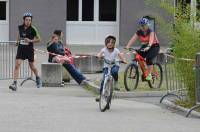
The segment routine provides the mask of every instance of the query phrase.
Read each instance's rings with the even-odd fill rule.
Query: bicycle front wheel
[[[125,70],[124,75],[124,85],[126,90],[129,91],[135,90],[137,88],[139,80],[139,75],[138,66],[136,64],[132,63],[128,65]]]
[[[99,107],[101,111],[102,112],[104,112],[108,107],[109,109],[110,105],[112,97],[113,89],[112,84],[112,82],[113,84],[112,79],[108,79],[107,82],[105,79],[103,89],[101,93],[100,94]]]
[[[161,65],[159,63],[155,63],[154,65],[153,63],[153,70],[151,74],[152,74],[152,80],[150,81],[148,81],[148,83],[151,89],[152,88],[159,89],[161,86],[163,78],[163,73]]]

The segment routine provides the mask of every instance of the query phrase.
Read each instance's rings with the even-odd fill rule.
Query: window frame
[[[100,17],[101,13],[100,15],[100,9],[98,11],[98,18],[100,22],[116,22],[117,20],[117,4],[118,4],[117,0],[116,0],[116,4],[115,2],[116,6],[115,13],[115,20],[100,20],[101,16]],[[100,2],[99,2],[98,6],[100,7]],[[100,1],[100,0],[99,0],[99,1]]]
[[[6,20],[0,20],[0,24],[5,24],[3,23],[7,24],[9,21],[9,0],[0,0],[0,2],[6,2]]]
[[[80,5],[79,0],[77,0],[78,2],[78,10],[77,14],[78,12],[77,19],[78,20],[68,20],[68,9],[66,9],[66,21],[79,21],[79,3]],[[68,0],[66,2],[66,8],[68,8]]]
[[[83,0],[82,0],[82,4],[81,7],[82,5],[81,17],[82,21],[91,22],[89,21],[94,21],[94,16],[95,14],[94,15],[95,5],[95,0],[93,0],[93,7],[92,16],[92,20],[82,20],[84,19],[83,14]],[[86,0],[86,1],[87,1],[88,0]]]
[[[99,0],[94,0],[94,17],[93,21],[82,21],[82,0],[79,0],[79,8],[78,21],[71,21],[65,20],[68,22],[66,23],[73,24],[87,24],[85,25],[90,24],[95,24],[93,23],[103,24],[107,23],[108,24],[119,24],[119,23],[120,15],[119,17],[120,11],[120,0],[116,0],[116,5],[117,3],[116,10],[116,21],[99,21]]]

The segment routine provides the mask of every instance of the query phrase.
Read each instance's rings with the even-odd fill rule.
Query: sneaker
[[[41,79],[38,77],[36,77],[36,84],[37,88],[40,88],[42,83],[41,84]]]
[[[79,83],[82,85],[89,84],[89,79],[85,79],[81,81],[83,82]]]
[[[150,74],[145,78],[147,81],[151,81],[152,79],[152,75]]]
[[[17,89],[17,85],[13,83],[13,84],[10,85],[9,88],[10,89],[13,91],[16,91]]]
[[[114,81],[114,90],[119,91],[120,91],[118,84],[118,81]]]

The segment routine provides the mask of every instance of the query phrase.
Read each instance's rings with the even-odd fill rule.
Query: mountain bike
[[[139,65],[139,61],[143,61],[146,66],[146,60],[142,56],[137,53],[140,52],[145,52],[144,50],[131,48],[130,47],[129,51],[134,51],[136,52],[135,56],[132,61],[126,68],[124,74],[124,82],[125,88],[127,91],[131,91],[136,89],[138,85],[139,79],[139,67],[142,69],[140,65]],[[153,63],[153,69],[152,74],[151,72],[152,77],[150,81],[145,80],[144,74],[146,71],[147,70],[144,66],[144,73],[142,71],[142,75],[141,77],[142,81],[147,81],[148,84],[150,88],[155,88],[159,89],[161,86],[163,78],[163,72],[162,68],[160,64],[156,62],[157,63]]]

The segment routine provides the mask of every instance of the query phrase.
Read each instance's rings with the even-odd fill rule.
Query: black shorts
[[[138,53],[142,56],[142,57],[146,59],[147,66],[148,65],[152,65],[153,63],[153,61],[155,58],[159,53],[160,48],[159,44],[153,44],[147,52],[142,52],[142,51]],[[143,49],[148,46],[146,45],[142,45],[140,49]]]
[[[29,46],[19,45],[17,51],[16,59],[22,59],[23,60],[28,59],[29,62],[34,62],[34,50],[32,46]]]

